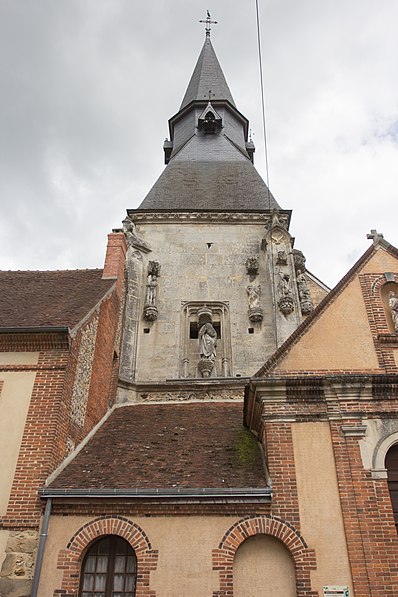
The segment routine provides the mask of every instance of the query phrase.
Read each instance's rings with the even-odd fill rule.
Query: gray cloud
[[[256,166],[265,177],[258,75],[254,2],[216,0],[205,6],[189,0],[154,0],[144,5],[125,0],[0,0],[0,197],[2,212],[0,224],[0,266],[4,269],[46,269],[102,266],[107,232],[121,224],[126,208],[137,206],[163,169],[162,143],[168,133],[167,120],[177,111],[205,36],[198,22],[208,8],[219,23],[212,32],[213,43],[239,109],[250,119],[256,146]],[[338,280],[368,246],[365,233],[371,228],[379,228],[390,242],[397,244],[395,228],[398,181],[398,71],[396,67],[398,6],[395,0],[322,3],[308,0],[298,3],[293,0],[260,0],[271,189],[282,206],[293,209],[292,231],[298,247],[306,252],[308,268],[331,285]]]

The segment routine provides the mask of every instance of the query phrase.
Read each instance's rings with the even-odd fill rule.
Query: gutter
[[[51,498],[47,500],[43,520],[41,531],[34,573],[32,588],[31,597],[37,597],[41,571],[43,560],[45,546],[48,533],[48,529],[51,511],[52,502]]]
[[[63,326],[55,327],[53,326],[48,326],[44,327],[0,327],[0,333],[62,333],[68,333],[70,328]]]
[[[181,488],[158,489],[144,489],[140,488],[120,489],[59,489],[43,488],[39,490],[39,497],[44,498],[123,498],[148,499],[201,499],[240,499],[249,500],[254,498],[269,501],[271,500],[272,492],[271,487],[257,488]]]

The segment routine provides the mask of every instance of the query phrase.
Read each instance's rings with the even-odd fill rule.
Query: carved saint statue
[[[278,286],[279,292],[282,297],[290,296],[291,292],[290,283],[290,278],[289,274],[280,271],[278,272],[280,277],[280,278]]]
[[[260,286],[259,284],[250,284],[247,286],[247,290],[248,298],[249,308],[252,308],[259,307],[260,295],[261,291]]]
[[[303,271],[299,269],[298,271],[297,269],[297,285],[300,299],[302,300],[306,300],[310,299],[310,294],[308,289],[306,277]]]
[[[398,298],[395,293],[394,291],[390,291],[389,294],[389,305],[394,326],[395,333],[398,333]]]
[[[156,275],[152,274],[151,273],[148,277],[147,287],[146,302],[145,304],[148,305],[155,306],[156,302],[156,296],[157,286],[158,284]]]
[[[311,296],[308,287],[307,283],[307,279],[305,275],[304,270],[298,268],[297,273],[297,287],[300,301],[300,305],[302,314],[306,315],[310,313],[313,309],[313,304]]]
[[[216,356],[217,333],[213,326],[209,321],[200,328],[198,336],[199,340],[199,347],[200,357],[214,361]]]

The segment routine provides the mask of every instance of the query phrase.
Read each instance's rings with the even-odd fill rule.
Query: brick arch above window
[[[149,589],[150,572],[157,568],[158,551],[153,549],[148,537],[140,526],[124,517],[109,517],[103,516],[90,521],[85,524],[74,534],[68,543],[66,549],[60,550],[58,557],[57,568],[63,570],[61,587],[54,592],[54,596],[61,597],[71,597],[77,594],[79,585],[81,564],[88,548],[94,540],[107,535],[116,535],[125,539],[134,550],[137,560],[137,568],[138,572],[136,592],[136,597],[156,597],[156,592]]]
[[[295,563],[297,583],[297,597],[316,597],[319,593],[311,590],[310,570],[316,568],[315,550],[309,548],[300,533],[291,525],[275,517],[259,516],[245,518],[240,520],[227,530],[219,544],[218,548],[213,550],[212,554],[213,564],[213,570],[219,570],[220,587],[218,591],[213,592],[213,597],[233,597],[233,565],[236,552],[239,547],[247,538],[261,534],[270,535],[280,540],[289,551]]]
[[[398,443],[398,430],[385,437],[380,441],[375,449],[373,457],[373,465],[372,474],[373,478],[387,478],[387,473],[385,463],[386,455],[388,451],[394,444]],[[395,424],[398,425],[398,422]]]

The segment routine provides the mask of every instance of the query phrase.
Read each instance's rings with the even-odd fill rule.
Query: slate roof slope
[[[241,161],[179,161],[175,159],[170,162],[139,207],[138,211],[156,210],[209,211],[264,211],[268,209],[280,208],[274,197],[268,190],[264,182],[249,159]]]
[[[209,90],[211,90],[212,95],[212,99],[221,100],[228,100],[234,107],[235,104],[211,42],[209,36],[207,36],[190,80],[180,108],[180,111],[192,101],[197,100],[203,102],[204,98],[208,98]]]
[[[167,404],[133,405],[117,408],[97,431],[85,446],[50,485],[51,489],[126,489],[141,488],[164,489],[173,487],[190,488],[233,488],[266,487],[261,455],[257,441],[242,424],[242,404],[221,403],[191,404]]]
[[[82,270],[48,271],[0,271],[0,328],[24,328],[67,327],[71,328],[78,324],[114,284],[114,280],[102,280],[103,269],[88,269]]]

